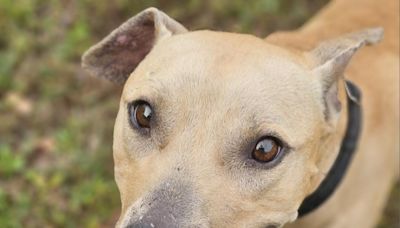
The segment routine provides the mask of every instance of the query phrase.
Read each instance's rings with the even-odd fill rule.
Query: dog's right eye
[[[151,107],[147,102],[143,101],[137,101],[129,105],[129,115],[131,124],[137,128],[142,129],[142,128],[149,129],[150,127],[151,119],[153,112]]]

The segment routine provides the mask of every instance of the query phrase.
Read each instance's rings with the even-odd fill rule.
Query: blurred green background
[[[105,81],[89,77],[80,67],[80,56],[86,49],[124,21],[149,6],[156,6],[181,22],[188,28],[193,30],[206,28],[210,29],[252,33],[262,37],[277,29],[290,29],[300,26],[328,1],[306,0],[190,0],[186,1],[170,0],[111,0],[0,0],[0,182],[0,228],[13,227],[111,227],[118,215],[120,205],[118,192],[113,178],[112,143],[113,124],[117,111],[121,88]],[[400,192],[398,186],[392,195],[391,202],[379,227],[395,227],[398,222]]]

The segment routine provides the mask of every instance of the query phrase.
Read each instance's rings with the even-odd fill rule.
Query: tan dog
[[[117,227],[280,227],[288,223],[289,227],[373,227],[379,217],[397,173],[399,144],[399,87],[398,0],[338,0],[333,2],[318,15],[298,31],[272,34],[264,40],[248,35],[208,31],[188,32],[183,26],[155,8],[147,9],[129,20],[88,51],[83,58],[83,66],[93,74],[120,83],[125,83],[114,131],[114,146],[115,178],[121,194],[122,212]],[[335,193],[321,206],[297,221],[299,207],[307,196],[315,192],[326,177],[338,155],[345,132],[352,126],[348,118],[348,104],[354,96],[349,88],[346,94],[344,78],[351,80],[362,92],[363,125],[357,151],[340,185],[335,188]],[[348,64],[354,53],[364,45],[377,43],[382,38],[382,29],[373,27],[384,27],[386,37],[377,45],[361,49]]]

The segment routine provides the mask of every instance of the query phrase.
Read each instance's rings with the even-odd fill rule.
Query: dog
[[[250,35],[211,31],[188,31],[185,27],[156,8],[146,9],[124,23],[83,55],[82,67],[95,76],[102,77],[124,86],[114,129],[113,153],[115,166],[115,179],[120,192],[122,209],[117,227],[327,227],[375,227],[393,184],[398,179],[399,129],[399,0],[334,0],[299,30],[274,33],[263,39]]]

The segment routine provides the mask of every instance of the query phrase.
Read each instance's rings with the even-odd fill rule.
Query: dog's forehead
[[[254,36],[204,31],[175,36],[170,39],[160,42],[130,77],[124,89],[125,100],[132,100],[138,97],[157,97],[174,106],[183,112],[188,111],[195,113],[201,113],[211,107],[221,113],[233,112],[238,114],[235,118],[249,118],[278,125],[283,128],[297,127],[302,130],[297,131],[302,137],[291,135],[300,139],[305,137],[307,132],[312,132],[310,126],[319,111],[319,102],[316,98],[318,89],[313,81],[309,72],[290,52],[268,44]]]
[[[131,90],[139,83],[143,82],[147,83],[151,82],[156,83],[171,83],[167,88],[175,88],[183,85],[179,82],[184,82],[186,86],[194,85],[210,87],[209,83],[216,84],[231,84],[241,87],[248,86],[241,83],[245,81],[259,83],[262,85],[274,87],[273,84],[285,83],[286,85],[293,84],[295,88],[301,89],[302,85],[311,86],[310,74],[303,60],[300,56],[281,48],[267,43],[262,39],[249,35],[229,33],[205,31],[199,31],[173,36],[158,43],[138,67],[128,80],[125,87]],[[234,81],[239,81],[239,84],[235,84]],[[272,92],[272,88],[268,91]]]
[[[151,53],[152,61],[159,60],[161,65],[167,61],[175,62],[182,61],[188,63],[194,60],[196,65],[202,67],[207,67],[215,70],[216,64],[220,66],[228,65],[241,67],[258,65],[266,65],[273,62],[278,63],[282,65],[296,63],[300,66],[305,63],[301,55],[268,43],[264,40],[253,35],[222,32],[215,32],[214,31],[199,31],[176,35],[162,41],[157,44]]]

